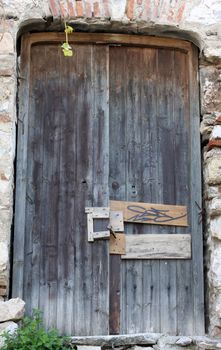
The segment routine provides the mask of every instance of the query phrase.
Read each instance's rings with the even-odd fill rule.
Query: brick
[[[91,2],[90,1],[86,1],[85,3],[85,7],[86,17],[88,18],[92,17],[92,11]]]
[[[49,0],[49,4],[50,10],[53,16],[55,17],[59,16],[59,11],[58,9],[56,0]]]
[[[221,147],[221,140],[210,140],[208,144],[208,150],[210,150],[215,147]]]
[[[95,2],[93,7],[94,9],[94,17],[101,17],[100,9],[99,4],[98,2]]]
[[[76,1],[76,5],[77,15],[79,17],[83,17],[83,10],[82,1]]]
[[[73,6],[73,2],[72,1],[68,1],[68,14],[70,17],[74,17],[75,15],[74,7]]]
[[[131,19],[133,19],[134,15],[133,17],[134,11],[134,0],[129,0],[127,4],[127,9],[126,13],[128,18]]]

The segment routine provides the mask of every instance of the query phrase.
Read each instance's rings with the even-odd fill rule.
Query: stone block
[[[10,240],[10,233],[12,218],[12,204],[11,206],[7,208],[3,207],[0,207],[0,242],[6,243],[9,244]]]
[[[14,334],[16,331],[18,327],[18,325],[14,322],[10,322],[12,321],[8,322],[0,323],[0,349],[4,344],[4,339],[1,335],[3,334],[1,333],[7,332],[11,334]]]
[[[0,294],[1,296],[6,295],[7,291],[8,281],[8,276],[9,258],[9,254],[8,247],[7,243],[3,242],[0,242]]]
[[[16,66],[15,56],[13,55],[7,54],[6,56],[4,53],[4,55],[0,53],[0,76],[11,76],[15,74]]]
[[[215,125],[212,130],[212,132],[210,138],[211,139],[221,139],[221,125]]]
[[[204,199],[206,200],[210,200],[214,198],[221,197],[221,185],[214,186],[210,185],[205,185],[204,190]]]
[[[213,198],[209,204],[208,209],[209,209],[209,213],[211,217],[215,217],[221,215],[221,198]]]
[[[176,344],[182,346],[182,347],[186,347],[188,345],[192,344],[193,341],[192,340],[190,337],[183,337],[179,338],[176,342]]]
[[[202,112],[203,114],[207,113],[211,113],[218,110],[221,110],[221,87],[220,74],[220,70],[214,66],[209,66],[201,68],[200,72],[201,88],[201,106]]]
[[[101,350],[101,347],[99,346],[91,346],[87,345],[89,346],[83,345],[77,345],[77,350]]]
[[[221,289],[221,266],[220,262],[221,252],[221,244],[217,244],[213,246],[211,246],[211,258],[210,267],[208,275],[209,277],[210,289]]]
[[[201,350],[212,350],[221,349],[221,344],[216,341],[212,342],[214,341],[207,342],[203,341],[205,342],[199,342],[198,345],[198,349]]]
[[[0,54],[13,54],[15,52],[14,41],[12,36],[11,33],[5,32],[0,42]]]
[[[180,337],[177,337],[164,335],[164,336],[161,337],[158,342],[157,345],[160,350],[179,350],[183,348],[183,346],[179,344],[179,345],[175,343],[178,341],[179,341]],[[186,349],[189,349],[189,347],[186,347]]]
[[[0,242],[0,275],[6,271],[8,266],[9,260],[9,256],[8,247],[6,243],[2,242]]]
[[[4,77],[0,76],[0,114],[2,114],[15,115],[16,107],[16,90],[17,86],[16,81],[14,77]]]
[[[219,217],[212,218],[210,224],[211,236],[220,240],[221,240],[221,216]]]
[[[208,137],[205,139],[208,139],[213,129],[213,125],[210,125],[206,124],[203,120],[200,125],[200,131],[201,135],[205,137],[206,136]]]
[[[0,322],[4,322],[8,321],[19,320],[23,318],[24,317],[25,303],[24,301],[19,298],[9,299],[11,300],[4,302],[0,302]]]
[[[221,184],[221,156],[217,154],[214,154],[214,156],[207,159],[205,163],[204,172],[204,180],[206,184],[211,185],[217,185]]]
[[[133,347],[132,345],[131,350],[153,350],[153,347],[146,346],[148,347],[144,346],[140,346],[136,345],[134,346]]]

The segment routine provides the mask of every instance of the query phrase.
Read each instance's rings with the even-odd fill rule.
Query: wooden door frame
[[[19,140],[17,150],[15,216],[14,248],[13,265],[13,274],[12,293],[13,297],[23,297],[24,260],[25,228],[26,181],[27,155],[28,127],[29,103],[30,59],[30,53],[32,45],[41,44],[63,43],[64,39],[64,33],[36,33],[32,34],[28,33],[22,37],[21,68],[22,75],[20,84],[19,95],[21,103],[19,107],[18,130],[18,138]],[[199,101],[198,84],[198,78],[195,73],[198,69],[198,49],[191,43],[186,40],[136,35],[100,33],[75,33],[68,36],[71,44],[98,44],[120,45],[141,47],[164,48],[179,50],[187,54],[188,60],[188,66],[190,106],[189,105],[190,117],[190,131],[199,129],[199,104],[195,101]],[[112,307],[111,314],[115,316],[110,322],[111,333],[118,334],[120,322],[120,303],[119,284],[120,278],[118,275],[114,283],[109,285],[112,289],[112,298],[115,298],[115,302]],[[201,172],[201,160],[199,159],[191,166],[190,183],[190,188],[191,196],[195,198],[201,208],[202,197],[201,184],[198,177]],[[198,149],[198,154],[200,154],[200,133],[196,133],[198,134],[191,137],[190,152],[190,158],[194,149]],[[199,247],[193,238],[192,243],[193,255],[196,255],[202,247]],[[201,228],[197,227],[193,219],[193,230],[197,234],[202,234]],[[114,257],[111,264],[113,268],[118,264],[118,257]],[[196,209],[189,214],[193,217],[198,214]],[[194,292],[194,299],[197,300],[197,294]],[[194,278],[198,279],[197,274]]]

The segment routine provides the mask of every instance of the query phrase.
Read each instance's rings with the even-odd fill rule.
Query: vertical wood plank
[[[194,310],[194,325],[193,334],[204,334],[205,330],[204,296],[204,288],[199,287],[204,285],[203,270],[203,239],[202,224],[198,220],[198,211],[195,202],[197,202],[201,208],[202,206],[201,170],[200,145],[200,133],[199,131],[200,117],[199,103],[200,99],[199,95],[198,62],[199,53],[197,48],[192,44],[192,51],[189,52],[189,78],[190,114],[191,126],[190,126],[192,138],[191,137],[190,152],[190,161],[192,165],[190,174],[191,208],[192,230],[192,253],[194,257],[193,264],[193,274],[192,279],[194,283],[193,288]]]
[[[110,79],[110,99],[109,112],[110,116],[109,121],[110,125],[109,160],[109,181],[110,199],[124,199],[125,197],[126,186],[125,177],[126,170],[125,165],[126,150],[125,129],[125,87],[123,83],[123,72],[126,62],[126,58],[124,54],[112,47],[110,47],[110,56],[109,61],[110,69],[109,73]],[[124,286],[126,282],[126,277],[124,268],[124,264],[122,264],[120,256],[114,255],[110,255],[110,278],[109,276],[110,284],[110,304],[109,309],[110,319],[109,323],[110,327],[110,334],[118,334],[124,332],[121,327],[125,323],[121,321],[125,316],[125,312],[123,294]]]
[[[94,53],[92,70],[93,72],[93,101],[94,105],[93,128],[93,206],[97,206],[108,207],[109,203],[109,46],[93,46]],[[108,334],[109,330],[109,243],[106,239],[95,242],[92,246],[93,261],[92,266],[92,272],[93,280],[92,284],[93,296],[93,307],[91,319],[93,320],[92,325],[92,334]],[[101,230],[106,230],[108,224],[108,220],[100,220],[100,224],[105,226]]]
[[[24,263],[25,235],[25,221],[26,217],[25,213],[26,201],[26,177],[25,179],[27,163],[28,122],[29,108],[29,97],[30,51],[30,44],[27,36],[22,39],[22,46],[23,48],[21,56],[21,66],[20,68],[24,78],[20,83],[19,97],[20,99],[18,126],[18,136],[19,141],[17,149],[16,174],[16,184],[15,207],[15,226],[13,246],[13,273],[12,296],[23,298]]]
[[[142,80],[142,88],[141,111],[143,116],[141,125],[142,131],[142,153],[141,153],[143,168],[142,186],[143,200],[153,202],[159,202],[159,192],[157,189],[158,182],[157,173],[158,142],[157,129],[157,105],[156,90],[158,77],[157,70],[157,51],[153,49],[145,49],[144,54],[144,66]],[[142,331],[154,331],[159,328],[159,302],[159,261],[143,261],[143,293],[142,297],[143,307],[143,327]],[[153,225],[146,225],[149,227],[145,231],[148,235],[154,232],[160,233],[160,228],[157,226],[155,231]]]
[[[158,136],[158,143],[159,147],[158,156],[158,177],[159,195],[158,199],[161,203],[170,204],[177,204],[176,191],[179,190],[178,185],[176,189],[177,178],[177,174],[175,170],[175,161],[176,147],[175,143],[176,123],[174,113],[173,103],[176,96],[176,91],[174,79],[174,51],[172,50],[158,49],[157,72],[158,77],[157,88],[157,106],[158,116],[157,120]],[[176,334],[176,321],[177,323],[176,310],[177,303],[176,294],[176,261],[160,261],[160,306],[160,331],[173,334]],[[161,228],[161,233],[168,233],[168,227]],[[170,233],[175,233],[176,227],[171,227]]]

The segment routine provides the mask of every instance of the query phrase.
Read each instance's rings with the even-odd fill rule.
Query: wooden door
[[[18,135],[15,227],[14,242],[13,295],[25,298],[27,314],[35,307],[43,310],[46,327],[57,327],[62,334],[85,335],[116,333],[167,332],[174,334],[198,334],[204,332],[202,238],[201,227],[196,202],[200,206],[201,193],[197,72],[197,51],[190,43],[174,40],[122,35],[94,34],[74,34],[71,38],[75,55],[71,58],[63,57],[59,44],[61,36],[57,34],[36,34],[24,36],[22,46],[21,69],[23,78],[20,89],[20,105]],[[119,255],[109,255],[109,240],[102,240],[92,243],[88,242],[85,210],[87,206],[109,206],[109,199],[126,200],[187,206],[189,227],[185,228],[154,225],[131,224],[125,225],[125,234],[180,233],[190,233],[192,237],[192,259],[183,261],[173,260],[134,260],[122,261]],[[100,222],[100,227],[105,227],[107,222]]]

